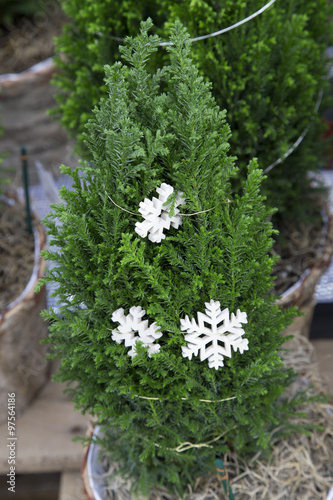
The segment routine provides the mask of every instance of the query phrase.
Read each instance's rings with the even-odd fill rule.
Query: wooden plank
[[[16,420],[15,461],[16,473],[53,472],[57,472],[80,469],[84,453],[83,448],[80,442],[73,443],[72,439],[78,435],[85,435],[89,425],[89,418],[74,410],[74,405],[63,393],[64,385],[54,382],[49,382],[32,403]],[[2,445],[0,449],[0,474],[7,474],[9,470],[8,458],[9,452],[7,445],[10,442],[6,423],[0,426],[0,433]]]
[[[60,487],[58,500],[87,500],[87,498],[83,492],[83,485],[80,471],[73,471],[71,472],[66,472],[62,473],[60,483]]]

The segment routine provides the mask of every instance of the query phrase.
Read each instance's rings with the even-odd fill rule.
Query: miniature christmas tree
[[[251,161],[239,195],[233,192],[232,181],[239,172],[229,151],[230,128],[210,92],[211,85],[202,78],[190,58],[191,47],[187,31],[178,21],[172,29],[171,46],[167,47],[169,62],[152,74],[145,69],[149,59],[158,49],[160,38],[146,34],[153,23],[149,20],[141,24],[141,32],[121,49],[124,62],[105,67],[108,95],[101,102],[87,128],[86,140],[93,160],[74,172],[62,167],[73,179],[73,190],[61,189],[64,205],[55,205],[46,223],[58,251],[47,252],[47,258],[58,263],[45,280],[56,283],[60,304],[60,316],[51,310],[44,315],[50,322],[50,338],[54,356],[61,359],[58,379],[72,384],[70,390],[77,407],[94,415],[103,430],[102,448],[119,464],[121,474],[135,477],[135,486],[144,491],[155,485],[163,485],[182,494],[197,477],[215,470],[215,459],[231,448],[244,457],[269,446],[271,430],[284,421],[282,394],[294,375],[284,367],[279,352],[285,340],[280,333],[291,320],[294,311],[281,311],[271,294],[273,261],[269,255],[273,230],[269,218],[273,211],[265,205],[260,186],[263,176],[255,160]]]

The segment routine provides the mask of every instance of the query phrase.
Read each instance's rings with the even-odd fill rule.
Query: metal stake
[[[23,182],[25,195],[26,207],[26,211],[27,229],[30,234],[32,234],[33,230],[32,225],[32,220],[30,207],[29,190],[28,170],[27,165],[27,155],[25,146],[21,146],[21,157],[23,176]]]

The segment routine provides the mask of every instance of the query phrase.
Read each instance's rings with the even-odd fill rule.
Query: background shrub
[[[329,0],[287,0],[283,2],[276,2],[261,15],[241,26],[222,35],[192,44],[191,55],[201,73],[213,83],[213,93],[222,109],[226,108],[233,135],[231,141],[232,153],[238,157],[241,170],[245,176],[245,165],[255,156],[264,170],[284,155],[306,130],[305,137],[295,152],[269,172],[263,187],[272,205],[278,207],[281,215],[290,219],[303,218],[306,206],[309,212],[315,204],[313,187],[308,175],[324,164],[322,137],[323,129],[320,114],[315,111],[316,104],[321,100],[320,110],[325,109],[326,81],[326,60],[324,52],[331,40],[332,28],[329,17],[331,9]],[[64,32],[57,42],[57,48],[67,56],[65,61],[57,61],[62,72],[54,79],[59,89],[57,113],[64,127],[77,136],[82,153],[82,132],[94,106],[105,92],[103,65],[119,59],[118,40],[137,32],[140,21],[150,16],[156,25],[155,32],[165,39],[174,20],[179,18],[187,27],[191,37],[205,35],[240,21],[265,5],[262,0],[202,0],[190,2],[184,0],[126,1],[62,0],[62,6],[72,22],[64,27]],[[151,63],[153,67],[162,63],[164,51],[160,49]],[[325,89],[322,101],[320,90]]]

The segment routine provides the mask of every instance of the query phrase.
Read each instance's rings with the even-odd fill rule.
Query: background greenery
[[[220,107],[228,112],[227,118],[233,133],[231,140],[232,153],[238,157],[242,175],[246,175],[246,164],[254,157],[258,157],[260,166],[264,169],[283,156],[306,129],[307,135],[295,152],[269,172],[263,187],[272,206],[277,206],[282,217],[298,220],[308,216],[316,202],[309,174],[324,164],[322,143],[323,125],[319,114],[314,111],[321,89],[326,89],[326,61],[324,50],[331,41],[332,25],[329,18],[332,10],[329,0],[287,0],[283,2],[277,1],[261,15],[241,26],[222,35],[192,44],[191,56],[202,74],[213,83],[213,93]],[[266,3],[261,0],[198,0],[191,2],[183,0],[134,1],[106,0],[61,0],[66,13],[72,20],[64,29],[64,33],[58,41],[57,48],[67,56],[64,61],[57,61],[62,72],[54,79],[59,89],[57,113],[64,127],[77,136],[82,153],[82,133],[94,106],[105,92],[103,65],[119,59],[118,40],[137,32],[140,21],[150,16],[155,25],[154,31],[165,39],[175,19],[180,19],[188,28],[191,37],[205,35],[231,25],[253,13]],[[152,68],[161,64],[166,51],[160,48],[151,63]],[[325,90],[320,109],[325,109]]]
[[[239,172],[229,151],[230,129],[210,93],[210,85],[202,79],[190,58],[191,46],[185,42],[188,36],[182,25],[176,24],[171,37],[176,46],[169,48],[170,61],[153,74],[146,69],[157,50],[158,38],[147,36],[148,22],[143,24],[140,36],[130,41],[122,51],[125,63],[106,67],[107,95],[96,108],[85,138],[93,163],[82,163],[82,173],[62,167],[73,179],[73,190],[61,189],[64,204],[55,206],[46,223],[56,249],[44,255],[58,263],[44,281],[56,282],[61,314],[51,311],[43,315],[50,320],[50,338],[54,356],[61,358],[58,380],[77,383],[69,390],[79,408],[96,416],[106,432],[102,445],[119,464],[122,474],[135,478],[135,486],[145,492],[152,486],[162,485],[183,494],[189,482],[215,469],[215,458],[228,450],[234,450],[246,457],[270,446],[270,431],[279,425],[285,430],[290,404],[280,397],[295,375],[283,366],[280,350],[286,339],[280,333],[290,322],[295,311],[281,311],[271,293],[273,260],[270,256],[273,230],[269,217],[272,213],[260,192],[262,173],[255,160],[250,163],[241,182],[240,195],[231,187]],[[248,318],[244,335],[249,341],[249,350],[225,359],[225,367],[212,370],[196,356],[189,360],[182,357],[181,348],[185,343],[179,320],[187,315],[193,318],[211,299],[220,301],[222,309],[246,311]],[[139,237],[134,231],[139,203],[146,197],[151,199],[161,182],[169,183],[187,199],[181,210],[194,216],[184,217],[181,228],[167,231],[165,240],[158,244]],[[111,340],[112,330],[119,326],[111,320],[114,311],[122,306],[127,314],[132,305],[141,305],[150,324],[155,321],[161,327],[160,352],[149,358],[143,345],[137,347],[138,355],[130,359],[127,347]],[[175,449],[186,442],[197,444],[210,442],[209,447],[193,447],[180,454]],[[157,398],[158,401],[143,399],[139,396]],[[213,400],[205,404],[200,399]]]

